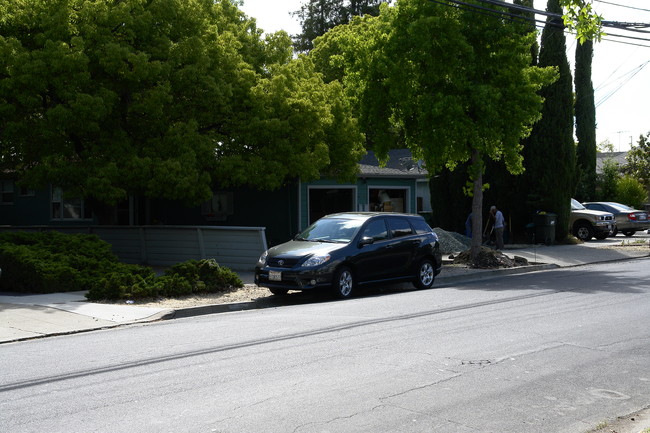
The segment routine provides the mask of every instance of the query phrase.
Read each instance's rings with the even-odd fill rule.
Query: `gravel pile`
[[[469,249],[471,245],[471,240],[470,238],[455,232],[449,232],[439,228],[434,228],[433,231],[438,235],[440,247],[442,254],[452,254],[461,252]]]

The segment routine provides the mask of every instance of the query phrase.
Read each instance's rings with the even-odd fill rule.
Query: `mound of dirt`
[[[528,265],[528,261],[522,257],[515,256],[512,259],[501,252],[485,247],[481,247],[481,248],[476,261],[472,263],[471,256],[471,250],[465,250],[453,258],[453,263],[456,264],[466,265],[470,267],[483,269],[498,268],[508,268]]]
[[[471,246],[471,240],[470,238],[454,232],[449,232],[437,227],[432,229],[438,236],[439,243],[442,254],[449,254],[458,253],[467,249]]]

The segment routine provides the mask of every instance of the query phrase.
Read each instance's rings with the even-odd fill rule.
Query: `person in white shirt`
[[[491,216],[493,219],[494,225],[494,229],[496,241],[496,250],[502,250],[504,246],[503,241],[504,225],[505,225],[503,213],[497,209],[496,206],[491,206],[490,210]]]

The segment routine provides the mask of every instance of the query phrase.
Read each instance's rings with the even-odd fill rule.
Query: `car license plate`
[[[644,221],[648,220],[647,219],[647,215],[646,214],[643,214],[639,215],[639,220]]]
[[[278,271],[269,271],[269,280],[272,281],[281,281],[282,279],[282,272]]]

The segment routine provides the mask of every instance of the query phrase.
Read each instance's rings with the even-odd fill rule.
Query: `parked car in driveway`
[[[615,222],[613,213],[591,210],[588,209],[575,199],[571,199],[571,208],[569,220],[569,225],[571,233],[578,238],[584,241],[588,241],[594,237],[598,239],[604,239],[615,231]]]
[[[291,240],[271,248],[261,255],[255,269],[255,281],[257,285],[268,288],[275,295],[285,294],[290,290],[311,290],[322,289],[331,290],[336,297],[349,298],[359,286],[383,282],[411,281],[418,289],[430,288],[441,270],[442,260],[437,236],[422,217],[418,215],[377,212],[357,212],[332,214],[321,218]]]
[[[621,203],[611,202],[588,202],[582,204],[588,209],[609,212],[614,214],[616,226],[612,235],[615,236],[618,232],[622,232],[626,236],[632,236],[636,232],[650,229],[650,221],[648,218],[648,213],[644,211],[634,209]]]

